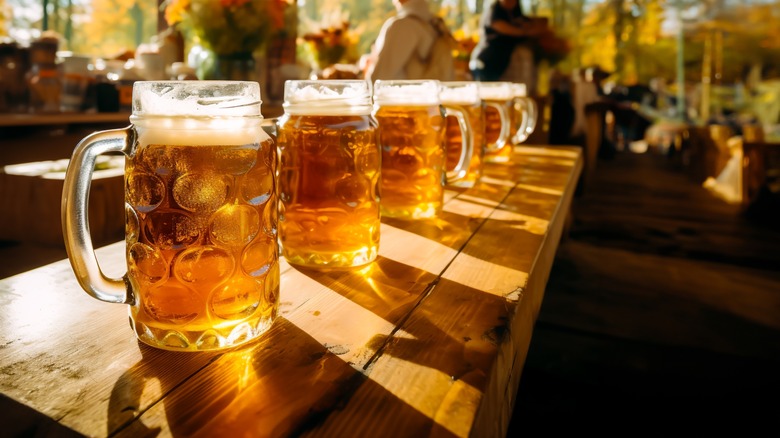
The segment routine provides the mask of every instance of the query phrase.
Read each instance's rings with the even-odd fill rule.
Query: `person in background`
[[[572,73],[571,91],[572,99],[572,103],[575,114],[569,135],[573,144],[585,144],[585,140],[588,128],[586,117],[586,107],[590,104],[601,100],[598,90],[598,85],[593,81],[593,77],[586,69],[576,68]]]
[[[550,76],[551,110],[549,132],[549,144],[554,145],[566,145],[571,144],[571,138],[570,134],[574,123],[576,113],[573,105],[572,90],[572,78],[555,69]]]
[[[413,56],[417,59],[427,59],[437,35],[435,30],[430,23],[435,18],[429,7],[427,0],[392,0],[397,12],[395,16],[390,18],[384,23],[374,44],[368,60],[364,61],[366,66],[365,77],[372,82],[376,80],[393,80],[412,79],[407,73],[407,68],[413,61]]]
[[[484,10],[480,20],[480,34],[479,41],[472,52],[470,67],[474,79],[480,81],[492,81],[507,80],[505,73],[512,74],[511,81],[526,83],[531,91],[535,90],[535,66],[532,51],[529,44],[532,38],[542,34],[546,29],[545,22],[533,19],[524,15],[518,0],[493,0],[489,7]],[[507,71],[510,64],[510,60],[514,61],[513,67]]]

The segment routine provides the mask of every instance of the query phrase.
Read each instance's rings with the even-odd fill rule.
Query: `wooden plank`
[[[115,387],[121,387],[134,378],[143,380],[152,375],[180,382],[210,361],[209,355],[169,354],[139,345],[127,324],[127,307],[102,303],[89,297],[78,285],[67,259],[0,282],[0,306],[3,310],[0,325],[0,390],[7,396],[61,422],[65,426],[87,434],[111,429],[106,415],[107,406]],[[107,272],[117,274],[124,270],[124,242],[98,250],[98,257]],[[141,401],[141,407],[155,402],[160,398],[147,393]]]
[[[582,166],[578,151],[526,149],[517,165],[492,168],[484,183],[468,191],[460,191],[447,202],[444,213],[436,220],[398,223],[384,220],[378,261],[362,270],[323,272],[291,268],[282,260],[282,302],[279,322],[257,342],[224,353],[196,354],[166,352],[140,345],[125,324],[127,307],[106,305],[87,296],[77,285],[66,260],[0,282],[0,329],[0,371],[0,392],[84,435],[192,435],[233,432],[264,436],[311,434],[328,435],[329,431],[394,435],[402,434],[467,435],[475,422],[493,421],[491,415],[482,413],[488,398],[500,405],[498,429],[505,428],[505,413],[512,405],[514,376],[519,370],[541,296],[562,223],[559,209],[568,202],[573,191],[562,180],[576,178]],[[99,259],[111,275],[121,274],[125,269],[123,242],[98,250]],[[534,293],[535,301],[519,298]]]
[[[423,430],[430,436],[503,436],[508,424],[515,392],[554,253],[563,226],[565,214],[583,163],[574,153],[575,167],[559,162],[557,174],[550,168],[543,174],[536,169],[526,168],[527,175],[517,175],[527,188],[516,188],[478,231],[443,274],[432,290],[399,329],[387,340],[381,353],[367,370],[368,379],[380,385],[361,386],[343,410],[335,411],[311,436],[369,435],[374,436],[412,436]],[[532,205],[530,213],[549,222],[544,226],[534,225],[533,215],[522,215]],[[407,419],[403,414],[411,409],[424,415]],[[494,175],[505,172],[504,168],[493,168]],[[514,228],[529,225],[522,233]],[[467,284],[479,284],[477,289]],[[528,273],[534,271],[530,282]]]
[[[242,372],[250,376],[236,380],[236,355],[224,355],[203,371],[203,376],[192,379],[171,393],[162,404],[152,407],[127,429],[121,431],[120,436],[136,436],[144,430],[158,428],[169,434],[204,432],[206,436],[210,430],[230,431],[232,427],[251,431],[260,436],[283,436],[311,428],[330,411],[336,409],[358,387],[370,386],[381,392],[385,389],[364,378],[364,369],[392,332],[405,320],[479,225],[474,219],[485,219],[492,208],[480,206],[467,211],[452,198],[445,208],[462,214],[446,212],[436,219],[417,221],[384,220],[381,231],[380,258],[368,267],[353,271],[321,271],[306,269],[291,269],[282,276],[283,322],[274,326],[268,336],[240,354],[251,357],[252,364],[279,364],[267,372],[259,366]],[[170,415],[169,410],[188,410],[194,393],[215,392],[219,396],[195,415]],[[473,190],[473,197],[485,195],[484,203],[495,206],[510,190],[506,185],[495,187],[488,185]],[[405,418],[420,418],[401,401],[396,400]],[[248,414],[235,406],[253,406]],[[334,374],[325,379],[322,375],[323,368]],[[214,383],[208,388],[203,387],[203,380]],[[283,364],[295,364],[292,370]],[[268,391],[274,394],[269,400]]]
[[[115,113],[69,113],[47,114],[4,114],[0,119],[0,127],[29,126],[58,125],[81,124],[116,123],[125,123],[129,124],[129,118],[130,114],[126,112],[117,112]]]

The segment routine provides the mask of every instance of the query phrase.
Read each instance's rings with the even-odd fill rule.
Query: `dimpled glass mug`
[[[284,114],[278,121],[278,142],[281,161],[279,186],[280,204],[280,238],[284,257],[290,264],[314,268],[348,268],[361,266],[372,262],[377,256],[380,231],[379,183],[380,165],[380,153],[377,141],[377,124],[371,113],[371,96],[368,82],[361,80],[326,80],[296,81],[290,80],[285,83]]]
[[[379,142],[382,152],[381,190],[382,194],[381,210],[383,216],[407,219],[421,219],[434,217],[441,211],[443,204],[444,186],[448,183],[453,183],[465,177],[472,154],[471,134],[467,116],[463,110],[454,107],[441,105],[438,80],[377,80],[374,87],[374,113],[379,125]],[[457,164],[452,171],[446,171],[445,119],[451,115],[456,117],[463,132],[461,152]]]
[[[514,103],[514,94],[510,82],[479,82],[479,93],[485,105],[485,127],[486,147],[485,162],[508,162],[512,152],[510,135],[512,126],[512,111]]]
[[[450,183],[450,185],[461,187],[473,187],[481,177],[483,161],[485,152],[485,130],[484,109],[479,93],[478,83],[473,81],[451,81],[440,83],[440,97],[442,104],[451,107],[456,107],[464,111],[467,116],[471,131],[472,151],[467,172],[464,178]],[[453,169],[457,166],[461,152],[463,140],[462,136],[463,132],[456,117],[447,117],[446,126],[447,158],[446,163],[447,169]]]
[[[536,126],[538,115],[538,107],[533,98],[527,96],[527,89],[525,84],[521,83],[512,83],[511,86],[513,93],[513,100],[511,116],[511,128],[515,131],[512,135],[511,141],[513,145],[518,145],[526,141],[534,131]]]
[[[140,341],[161,349],[184,351],[216,350],[243,344],[269,329],[277,314],[280,282],[278,264],[276,181],[277,154],[272,140],[263,130],[258,82],[202,81],[135,82],[133,90],[133,109],[128,128],[94,133],[82,140],[74,151],[64,180],[62,221],[66,247],[74,271],[82,287],[95,298],[109,302],[129,304],[131,325]],[[127,273],[121,278],[106,278],[95,260],[85,212],[92,173],[97,155],[110,152],[125,154],[126,249]]]

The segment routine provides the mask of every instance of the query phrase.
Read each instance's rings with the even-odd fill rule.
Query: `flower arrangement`
[[[250,54],[263,47],[270,37],[284,27],[284,15],[288,0],[166,0],[164,12],[167,23],[181,31],[195,42],[199,43],[216,54],[223,56]]]
[[[472,52],[477,44],[479,37],[478,32],[473,32],[469,33],[465,28],[459,28],[452,33],[457,43],[456,49],[454,51],[453,55],[456,60],[463,60],[467,62],[470,58]]]
[[[303,34],[302,40],[307,44],[310,58],[315,67],[321,70],[333,65],[341,63],[356,63],[359,57],[357,50],[359,38],[359,33],[351,29],[347,13],[342,13],[339,8],[324,16],[321,22],[317,23],[308,22],[306,24],[311,30]]]

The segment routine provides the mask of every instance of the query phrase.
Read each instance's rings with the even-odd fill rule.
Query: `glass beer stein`
[[[485,105],[485,129],[486,145],[485,162],[508,162],[512,152],[511,136],[512,110],[514,102],[513,91],[509,82],[479,82],[479,94]]]
[[[191,351],[214,350],[235,346],[254,339],[269,328],[277,315],[280,285],[277,236],[277,206],[275,190],[276,150],[272,140],[262,129],[260,91],[257,82],[177,81],[145,82],[135,82],[132,96],[133,108],[129,128],[94,133],[82,140],[74,151],[64,182],[62,220],[66,248],[74,271],[82,287],[95,298],[109,302],[129,304],[130,322],[138,338],[146,344],[168,350]],[[107,278],[100,269],[94,255],[85,212],[93,168],[98,155],[112,152],[125,154],[125,192],[127,273],[121,278]]]
[[[472,151],[466,175],[461,179],[449,184],[460,187],[473,187],[481,177],[485,148],[485,126],[483,105],[479,94],[478,83],[471,81],[440,82],[440,98],[443,105],[460,109],[466,114],[471,131]],[[461,155],[463,140],[459,122],[456,117],[446,117],[446,169],[451,170],[456,168]]]
[[[286,81],[284,95],[284,114],[278,121],[278,143],[281,161],[280,174],[280,237],[283,255],[290,264],[318,268],[344,268],[361,266],[373,261],[377,256],[380,231],[379,189],[380,155],[376,134],[376,121],[371,115],[371,97],[368,82],[361,80],[322,80],[318,81]]]
[[[379,142],[382,152],[382,165],[381,180],[382,200],[381,207],[383,216],[410,219],[432,218],[440,212],[443,204],[444,186],[465,178],[472,153],[471,135],[467,117],[464,111],[454,107],[441,105],[438,80],[377,80],[374,87],[374,113],[379,125]],[[457,164],[452,171],[446,171],[445,119],[451,115],[456,117],[462,130],[462,140],[461,151]]]
[[[513,97],[511,117],[511,125],[513,133],[511,141],[513,145],[518,145],[526,141],[530,135],[534,132],[536,126],[538,115],[538,108],[535,100],[527,95],[526,85],[522,83],[511,83]]]

